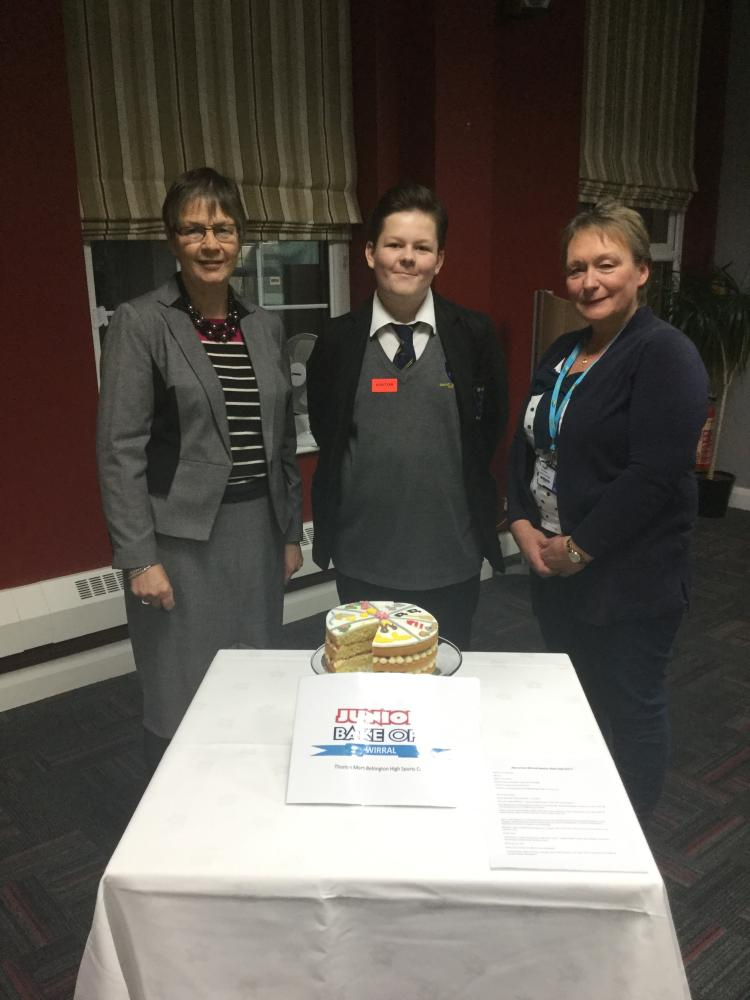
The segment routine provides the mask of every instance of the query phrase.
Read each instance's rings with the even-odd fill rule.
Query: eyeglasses
[[[195,223],[176,227],[176,233],[188,243],[199,243],[203,241],[209,231],[213,232],[215,239],[222,243],[227,243],[231,242],[236,238],[238,230],[236,225],[229,223],[223,223],[210,226]]]

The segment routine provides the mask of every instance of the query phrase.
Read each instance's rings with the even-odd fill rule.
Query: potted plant
[[[694,342],[707,369],[711,394],[716,404],[715,425],[712,447],[707,469],[697,472],[699,483],[699,513],[705,516],[724,516],[735,477],[732,473],[716,470],[716,464],[728,391],[736,375],[744,370],[750,356],[750,292],[742,289],[730,273],[727,266],[714,268],[708,275],[681,274],[667,296],[667,318],[676,327],[681,330]]]

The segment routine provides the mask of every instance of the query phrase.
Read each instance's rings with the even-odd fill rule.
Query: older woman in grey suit
[[[271,647],[277,644],[282,618],[284,584],[301,565],[301,502],[288,357],[280,318],[236,299],[228,283],[238,256],[244,214],[236,184],[208,167],[183,173],[170,188],[163,206],[163,224],[181,271],[161,288],[121,306],[114,314],[104,342],[97,445],[101,492],[113,547],[113,565],[125,570],[127,618],[143,694],[146,757],[153,768],[179,723],[218,648],[236,646]]]

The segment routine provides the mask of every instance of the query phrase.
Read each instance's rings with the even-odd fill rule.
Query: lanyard
[[[550,401],[549,418],[549,432],[551,441],[550,452],[556,451],[556,442],[563,413],[568,404],[573,391],[592,368],[585,368],[568,390],[558,408],[558,401],[562,383],[581,351],[581,343],[579,342],[564,363],[557,378]]]

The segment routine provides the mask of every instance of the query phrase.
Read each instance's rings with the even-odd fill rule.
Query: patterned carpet
[[[750,555],[750,512],[731,510],[724,520],[701,519],[695,531],[695,575],[691,613],[679,636],[671,674],[674,757],[666,791],[647,835],[667,885],[694,1000],[748,1000],[750,989],[750,606],[748,595]],[[144,785],[139,726],[140,695],[133,675],[102,683],[0,715],[0,997],[10,1000],[65,1000],[72,996],[78,962],[89,930],[99,878],[141,794]],[[541,642],[528,608],[526,576],[513,573],[484,582],[475,630],[475,649],[541,650]],[[322,616],[284,627],[286,648],[311,648],[321,642]]]

